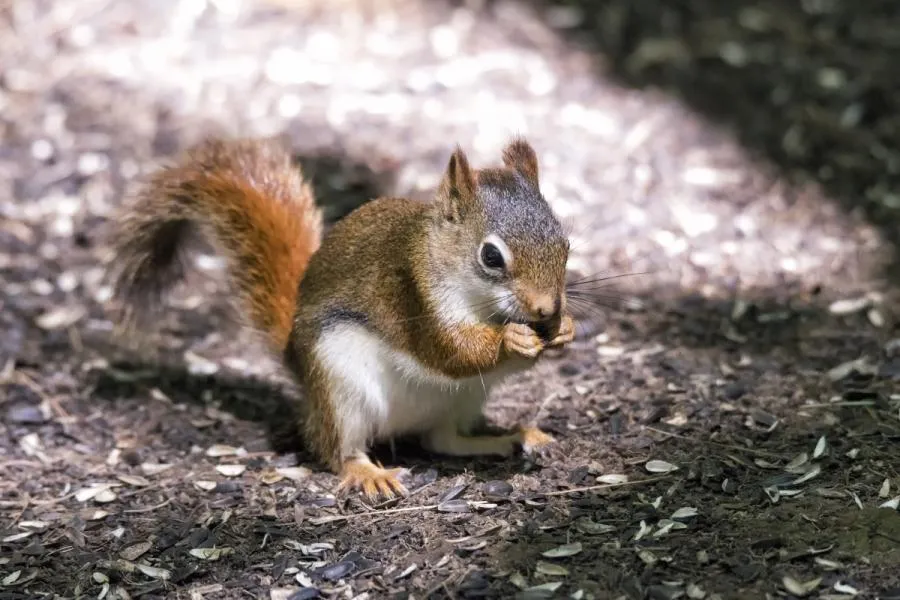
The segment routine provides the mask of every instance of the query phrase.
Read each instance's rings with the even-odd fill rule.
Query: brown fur
[[[468,268],[472,257],[458,249],[476,244],[485,234],[485,224],[476,193],[480,173],[472,170],[463,152],[458,147],[451,157],[434,202],[427,204],[400,198],[380,198],[361,206],[335,225],[310,263],[301,285],[301,302],[287,354],[288,362],[299,365],[307,393],[304,422],[305,440],[318,457],[337,472],[348,458],[339,455],[334,409],[339,398],[312,357],[311,349],[321,330],[325,313],[336,308],[366,316],[368,328],[378,332],[387,345],[411,355],[435,371],[454,378],[472,377],[489,371],[514,355],[521,356],[525,346],[536,356],[542,348],[569,342],[569,330],[545,344],[528,325],[483,323],[445,327],[439,318],[439,307],[431,305],[426,297],[434,284],[449,273]],[[525,294],[554,297],[564,296],[565,255],[548,263],[528,262],[529,253],[522,252],[515,279],[523,281],[523,301],[534,304]],[[509,168],[490,171],[501,181]],[[458,223],[466,219],[464,227],[450,227],[445,222]]]
[[[297,285],[311,256],[318,248],[321,239],[322,219],[310,189],[299,170],[292,166],[289,153],[271,140],[226,141],[211,139],[191,149],[180,163],[156,172],[135,200],[126,207],[113,242],[116,255],[114,269],[116,295],[135,318],[145,316],[183,273],[182,255],[183,247],[192,233],[198,233],[229,261],[228,275],[241,303],[239,313],[248,317],[251,325],[266,335],[277,350],[283,350],[287,340],[297,299]]]
[[[336,411],[345,397],[316,361],[313,349],[327,326],[348,319],[362,323],[390,347],[404,352],[437,372],[456,379],[488,372],[512,356],[535,358],[544,347],[563,344],[571,339],[571,318],[560,316],[547,343],[526,323],[447,324],[429,295],[449,276],[473,269],[473,250],[486,234],[489,219],[516,217],[516,194],[537,195],[537,159],[525,140],[516,140],[503,151],[504,168],[474,171],[458,147],[451,157],[434,202],[426,204],[400,198],[380,198],[367,203],[341,220],[321,243],[322,220],[311,191],[298,170],[291,167],[288,154],[272,143],[255,140],[211,140],[193,149],[181,163],[157,173],[123,215],[115,242],[117,254],[116,296],[131,310],[150,309],[182,271],[180,255],[191,232],[197,232],[229,260],[228,271],[242,314],[281,351],[285,364],[305,386],[306,399],[301,408],[305,441],[317,457],[342,476],[342,483],[370,492],[401,491],[395,473],[370,464],[363,449],[351,456],[340,455]],[[525,230],[522,239],[507,240],[517,259],[511,274],[518,299],[528,313],[547,312],[548,305],[565,306],[564,280],[567,246],[549,245]],[[504,202],[488,210],[481,200],[480,184],[497,187]],[[535,430],[523,430],[522,442],[534,446],[550,441]],[[521,231],[513,218],[510,232]],[[533,186],[523,193],[522,180]]]

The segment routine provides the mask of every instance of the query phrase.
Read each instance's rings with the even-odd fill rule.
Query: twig
[[[332,522],[349,520],[357,518],[366,517],[378,516],[390,514],[414,512],[433,510],[440,506],[437,504],[424,505],[377,510],[368,511],[360,513],[356,513],[345,515],[334,515],[326,517],[310,519],[316,524],[322,524]]]
[[[374,517],[392,514],[427,511],[437,509],[440,504],[425,505],[378,510],[374,510],[346,515],[336,515],[310,519],[314,524],[323,524],[332,522],[343,521],[364,517]],[[539,493],[534,496],[541,497],[559,496],[581,492],[592,491],[631,486],[654,482],[667,478],[667,476],[659,476],[636,481],[597,485],[558,491]]]
[[[712,441],[704,440],[700,440],[648,426],[644,426],[645,429],[661,434],[672,437],[700,444],[705,444],[712,445],[732,450],[745,452],[757,455],[784,460],[784,456],[777,454],[736,445],[728,444]]]
[[[653,477],[640,480],[619,483],[601,484],[551,492],[537,494],[538,497],[542,496],[547,497],[567,495],[582,492],[596,491],[614,488],[632,486],[644,484],[663,480],[669,477],[667,474],[661,476]]]

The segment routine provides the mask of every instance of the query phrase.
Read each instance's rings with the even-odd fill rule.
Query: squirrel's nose
[[[541,320],[548,320],[558,315],[560,311],[561,301],[559,296],[546,295],[536,298],[532,308],[537,317]]]

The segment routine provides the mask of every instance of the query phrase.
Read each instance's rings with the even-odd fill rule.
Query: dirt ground
[[[900,598],[900,339],[896,245],[900,228],[900,105],[894,81],[900,32],[885,3],[801,2],[467,2],[393,0],[310,2],[48,0],[14,1],[0,5],[0,324],[0,598],[630,598]],[[378,193],[427,197],[457,142],[477,165],[495,162],[508,135],[525,132],[540,154],[544,192],[574,233],[572,268],[584,275],[647,272],[595,289],[595,303],[579,307],[579,339],[497,393],[489,406],[496,423],[537,422],[559,440],[546,457],[508,460],[447,460],[406,445],[379,450],[384,463],[409,467],[411,497],[379,506],[332,493],[337,480],[308,460],[291,426],[295,392],[227,320],[214,259],[199,256],[196,277],[174,296],[154,340],[142,351],[123,346],[112,335],[104,266],[112,259],[103,240],[112,210],[143,174],[209,132],[287,136],[333,220]]]

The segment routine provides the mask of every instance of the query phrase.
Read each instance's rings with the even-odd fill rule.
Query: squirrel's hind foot
[[[367,456],[363,455],[346,460],[343,464],[339,475],[341,479],[338,489],[339,492],[353,490],[360,490],[371,502],[381,498],[389,500],[397,496],[408,496],[407,488],[400,482],[399,475],[405,470],[401,468],[386,469],[371,462]]]
[[[542,455],[546,453],[556,440],[549,434],[536,427],[521,426],[518,431],[519,443],[524,454],[529,455]]]

